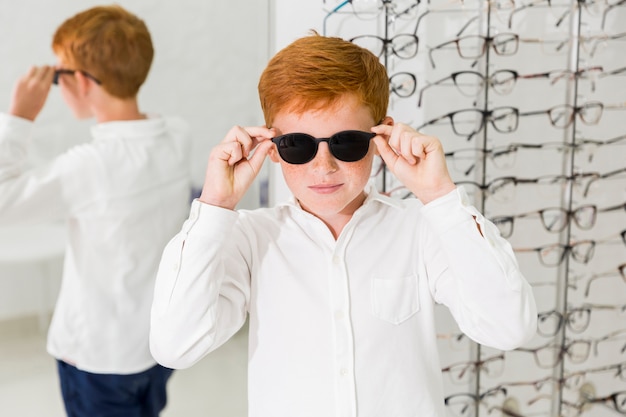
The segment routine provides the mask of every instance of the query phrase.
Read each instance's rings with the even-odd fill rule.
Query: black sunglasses
[[[59,77],[62,74],[73,74],[77,72],[81,72],[85,77],[92,79],[95,83],[100,85],[101,83],[102,82],[90,74],[84,71],[67,69],[56,69],[54,73],[53,80],[54,81],[52,81],[54,85],[58,85]]]
[[[363,158],[367,155],[369,148],[369,141],[376,136],[376,133],[353,130],[347,130],[336,133],[328,138],[316,138],[308,134],[302,133],[291,133],[272,138],[272,142],[276,143],[279,154],[284,161],[291,164],[304,164],[314,159],[320,142],[327,142],[331,153],[336,159],[346,162],[354,162]]]

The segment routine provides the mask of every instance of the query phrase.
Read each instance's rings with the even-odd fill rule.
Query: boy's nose
[[[329,148],[328,143],[324,142],[320,142],[318,146],[318,150],[312,162],[314,169],[325,174],[336,171],[338,167],[336,158],[332,155]]]

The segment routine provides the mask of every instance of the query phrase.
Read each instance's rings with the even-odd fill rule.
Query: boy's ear
[[[381,122],[380,124],[383,125],[388,125],[392,126],[394,125],[394,121],[392,117],[388,116],[385,116],[385,117]]]
[[[278,164],[280,157],[278,154],[278,152],[275,146],[273,146],[269,149],[268,154],[268,155],[271,161]]]
[[[92,86],[91,83],[94,82],[87,77],[81,72],[80,71],[76,71],[74,75],[75,75],[75,77],[77,88],[81,96],[87,96]]]

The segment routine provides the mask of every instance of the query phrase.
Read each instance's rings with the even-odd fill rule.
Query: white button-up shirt
[[[161,253],[166,243],[180,228],[189,210],[190,187],[189,136],[187,124],[179,119],[150,118],[146,120],[112,122],[95,125],[92,129],[93,141],[72,148],[49,163],[35,169],[27,169],[29,139],[33,128],[33,122],[0,113],[0,225],[39,221],[65,220],[67,225],[67,244],[62,282],[48,337],[48,352],[55,357],[68,361],[83,370],[96,373],[130,374],[146,370],[156,363],[149,351],[149,317],[155,278]]]
[[[463,331],[475,341],[504,350],[513,349],[531,339],[536,329],[536,308],[531,288],[520,272],[510,245],[498,235],[497,229],[469,204],[463,188],[425,205],[415,199],[395,200],[379,194],[370,186],[367,199],[345,227],[336,241],[323,222],[301,209],[295,201],[274,208],[235,212],[193,201],[190,217],[165,249],[157,279],[151,326],[151,349],[157,361],[172,368],[187,368],[230,338],[241,327],[249,312],[249,360],[248,375],[249,415],[255,417],[418,417],[445,417],[442,383],[435,328],[435,303],[447,305]],[[484,237],[478,232],[476,221],[480,224]]]

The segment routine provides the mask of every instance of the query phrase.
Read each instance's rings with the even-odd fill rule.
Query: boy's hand
[[[383,160],[391,172],[414,194],[425,204],[450,192],[456,187],[449,174],[446,163],[444,151],[440,142],[437,138],[425,135],[402,123],[398,123],[394,125],[377,125],[370,130],[378,135],[373,139]]]
[[[242,127],[236,126],[231,129],[223,140],[210,153],[203,189],[199,200],[208,204],[229,209],[234,209],[258,174],[269,151],[273,145],[270,139],[276,135],[275,130],[264,127]]]
[[[45,103],[52,84],[55,68],[51,66],[44,66],[38,67],[34,66],[29,69],[29,72],[16,81],[14,88],[9,110],[9,114],[29,120],[34,121],[38,114],[39,114]]]

